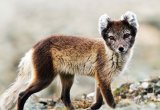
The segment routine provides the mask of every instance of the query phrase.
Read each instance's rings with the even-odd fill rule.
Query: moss
[[[127,83],[120,86],[120,87],[116,89],[113,93],[115,96],[119,96],[121,93],[125,93],[128,92],[129,88],[129,87],[131,83]]]

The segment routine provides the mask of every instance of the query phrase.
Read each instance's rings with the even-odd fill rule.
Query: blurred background
[[[135,12],[137,15],[140,26],[137,37],[136,42],[134,54],[130,64],[125,73],[117,78],[113,83],[113,88],[117,87],[121,84],[125,82],[139,81],[147,79],[151,77],[156,77],[160,75],[160,5],[160,0],[145,1],[147,0],[82,0],[0,0],[0,94],[15,80],[17,73],[17,67],[20,60],[24,55],[35,43],[41,39],[53,34],[76,35],[83,35],[93,37],[100,37],[97,28],[98,19],[102,14],[107,13],[111,18],[115,19],[119,19],[122,14],[129,10]],[[78,76],[75,81],[74,85],[72,89],[72,96],[92,92],[94,89],[94,79]],[[59,89],[54,89],[56,85],[52,84],[44,93],[44,94],[48,95]]]

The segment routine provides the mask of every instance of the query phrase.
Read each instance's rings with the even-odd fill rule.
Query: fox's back
[[[99,39],[86,38],[82,37],[66,36],[52,36],[39,42],[42,46],[42,42],[47,45],[42,47],[43,50],[46,46],[47,49],[48,47],[52,56],[53,66],[56,72],[73,74],[77,73],[80,74],[84,74],[93,75],[95,72],[97,56],[97,51],[98,53],[99,49],[103,50],[104,48],[104,44],[103,40]],[[38,43],[35,45],[39,45]],[[42,48],[40,47],[36,46],[39,48]]]

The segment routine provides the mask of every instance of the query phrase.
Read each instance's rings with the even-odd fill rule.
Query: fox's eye
[[[127,33],[125,34],[124,34],[123,38],[126,39],[130,37],[131,35],[132,34]]]
[[[108,39],[114,41],[115,41],[115,37],[113,36],[108,36]]]

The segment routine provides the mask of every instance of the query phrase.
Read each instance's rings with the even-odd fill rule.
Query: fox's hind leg
[[[40,91],[47,87],[52,81],[53,77],[53,76],[49,79],[47,80],[49,81],[45,80],[47,81],[39,80],[35,80],[35,82],[30,85],[27,89],[19,94],[18,102],[17,109],[18,110],[23,110],[24,106],[24,105],[26,101],[32,94]]]
[[[54,70],[53,66],[52,57],[50,51],[47,51],[46,48],[42,48],[40,44],[39,46],[37,43],[37,48],[36,46],[32,57],[33,67],[32,79],[29,83],[28,88],[19,94],[17,108],[17,110],[23,110],[24,106],[24,105],[26,101],[32,94],[40,91],[47,87],[52,81],[56,76],[57,75]]]
[[[61,99],[65,105],[69,110],[74,110],[74,108],[71,102],[70,95],[70,90],[72,86],[74,79],[74,75],[66,74],[60,74],[60,75],[62,86]]]

